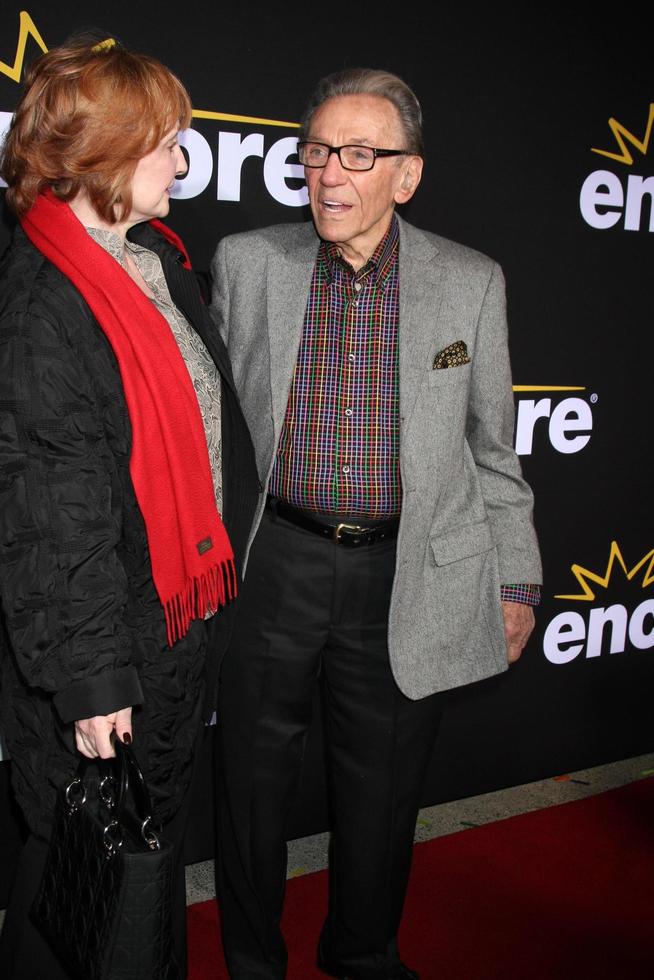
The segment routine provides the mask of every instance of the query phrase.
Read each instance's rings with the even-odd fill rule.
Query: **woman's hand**
[[[106,716],[96,716],[91,718],[75,721],[76,745],[79,752],[87,758],[107,758],[114,757],[115,753],[110,738],[111,734],[114,730],[123,741],[126,734],[131,738],[132,732],[131,719],[132,707],[126,707]]]

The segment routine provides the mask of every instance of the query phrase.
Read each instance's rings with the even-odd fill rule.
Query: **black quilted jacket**
[[[129,475],[131,430],[117,363],[107,340],[79,292],[17,231],[0,267],[0,621],[1,728],[11,754],[15,791],[32,831],[46,834],[56,788],[77,766],[72,721],[134,704],[134,743],[149,778],[158,815],[165,821],[173,814],[189,781],[191,749],[201,713],[207,718],[213,710],[220,659],[231,628],[233,605],[207,621],[194,621],[187,635],[170,650],[166,643],[163,613],[153,586],[145,530]],[[239,566],[259,490],[251,442],[236,396],[226,351],[201,300],[194,274],[182,267],[180,254],[147,223],[134,227],[129,236],[159,254],[173,299],[204,340],[222,374],[224,518]]]

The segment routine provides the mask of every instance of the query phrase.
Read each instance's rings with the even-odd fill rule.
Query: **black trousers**
[[[415,825],[423,780],[443,711],[443,694],[412,702],[399,691],[390,669],[387,642],[387,619],[395,561],[395,541],[347,550],[266,512],[252,549],[238,604],[234,635],[223,666],[218,726],[220,773],[217,879],[225,956],[232,980],[285,977],[287,954],[280,926],[285,884],[287,819],[297,788],[316,684],[322,685],[332,827],[329,909],[319,943],[328,960],[362,977],[378,980],[388,977],[399,962],[397,936],[411,863]]]
[[[68,973],[63,970],[50,948],[31,921],[29,911],[37,892],[47,857],[47,841],[30,834],[21,852],[0,938],[0,977],[4,980],[70,980]],[[185,867],[183,846],[192,793],[188,790],[178,812],[162,829],[163,835],[175,845],[175,860],[172,903],[173,931],[173,948],[176,961],[179,966],[179,979],[184,980],[187,975],[186,908]],[[202,724],[195,747],[194,766],[198,757],[198,749],[205,729]]]

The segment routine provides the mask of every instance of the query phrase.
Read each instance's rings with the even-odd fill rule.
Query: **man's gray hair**
[[[401,148],[424,157],[424,147],[422,131],[422,113],[419,101],[409,86],[399,76],[384,70],[361,68],[349,68],[325,76],[320,80],[311,96],[300,125],[300,139],[305,139],[309,136],[312,119],[317,109],[327,100],[333,97],[348,95],[375,95],[383,97],[390,101],[397,110],[404,133],[405,145]]]

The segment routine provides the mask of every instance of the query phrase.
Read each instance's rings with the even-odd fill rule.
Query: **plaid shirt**
[[[401,485],[399,465],[399,373],[398,350],[399,294],[399,227],[394,215],[388,231],[366,264],[357,272],[342,258],[336,245],[321,241],[315,263],[298,356],[291,385],[287,409],[269,487],[270,494],[302,509],[335,517],[376,521],[398,516],[401,508]],[[535,604],[539,601],[538,586],[503,586],[502,599]]]
[[[270,483],[270,492],[299,508],[337,516],[383,520],[400,514],[401,490],[399,466],[398,273],[398,229],[396,219],[368,262],[357,273],[342,259],[335,244],[321,242],[314,270],[301,340],[284,423]]]

